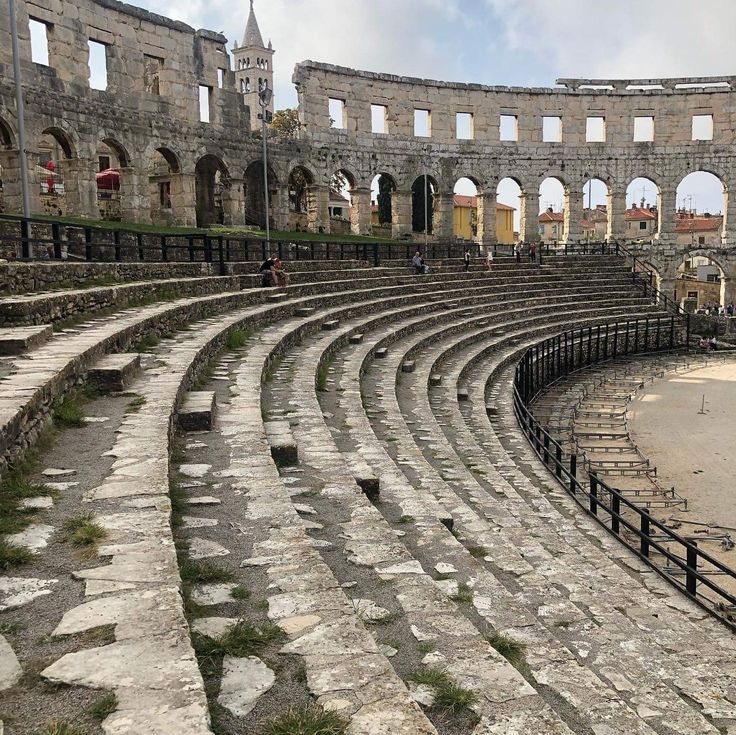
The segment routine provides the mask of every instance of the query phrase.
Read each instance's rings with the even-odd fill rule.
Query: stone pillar
[[[9,150],[0,150],[0,168],[2,169],[3,187],[3,208],[6,213],[18,213],[22,211],[22,199],[19,158],[17,151]]]
[[[659,197],[658,205],[659,213],[659,224],[657,238],[661,241],[672,244],[676,242],[675,218],[676,214],[676,188],[670,188],[668,189],[662,188]]]
[[[289,229],[289,205],[288,186],[281,186],[272,191],[270,199],[271,215],[271,219],[276,230],[285,231]]]
[[[151,223],[150,211],[150,191],[147,171],[143,173],[132,167],[120,167],[120,188],[119,193],[121,218],[123,222]]]
[[[97,198],[96,170],[94,163],[90,158],[63,159],[64,185],[67,215],[95,218],[99,217]]]
[[[521,215],[519,236],[524,242],[537,241],[540,239],[539,232],[539,196],[538,191],[523,193],[520,197]]]
[[[727,189],[724,194],[724,225],[722,237],[722,244],[730,248],[736,246],[736,197],[731,197]]]
[[[182,173],[171,174],[170,183],[170,189],[171,205],[174,221],[177,225],[186,226],[196,226],[196,206],[195,177],[192,175],[186,175]]]
[[[371,190],[368,188],[355,188],[350,191],[351,201],[351,230],[352,234],[361,235],[370,235],[371,231]]]
[[[724,277],[723,282],[723,300],[722,304],[725,306],[731,303],[736,304],[736,277]]]
[[[308,229],[312,232],[320,232],[320,227],[322,232],[326,233],[330,233],[329,212],[329,189],[327,186],[315,185],[310,185],[307,189],[307,203]]]
[[[498,242],[497,231],[497,207],[496,192],[486,193],[477,196],[477,233],[476,240],[480,245],[491,246]]]
[[[412,194],[411,190],[396,190],[392,192],[392,238],[398,238],[404,235],[412,235]]]
[[[245,220],[245,198],[244,183],[243,179],[230,178],[228,186],[222,191],[223,225],[242,225]]]
[[[451,191],[450,193],[436,194],[433,201],[433,218],[430,224],[432,228],[432,233],[437,241],[442,242],[448,242],[455,239],[454,226],[454,196]]]
[[[568,243],[579,243],[582,239],[582,221],[584,213],[583,198],[583,191],[573,190],[567,193],[564,215],[564,233],[562,241]]]
[[[607,207],[608,213],[607,232],[606,236],[608,240],[625,241],[627,237],[625,216],[626,206],[626,191],[609,189]]]
[[[673,278],[665,278],[663,277],[660,281],[659,289],[661,293],[669,297],[675,301],[677,300],[676,289],[676,280]]]

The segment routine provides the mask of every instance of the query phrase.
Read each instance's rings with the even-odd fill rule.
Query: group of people
[[[699,340],[699,346],[700,350],[705,351],[716,351],[718,348],[717,338],[714,334],[710,339],[704,337]]]
[[[723,316],[734,317],[734,304],[731,302],[725,307],[720,304],[710,302],[706,302],[697,312],[709,316]]]
[[[537,258],[537,243],[533,241],[525,244],[521,239],[514,244],[514,251],[516,258],[516,262],[520,263],[522,258],[523,252],[526,244],[527,253],[528,257],[531,262],[536,262]]]
[[[262,287],[269,287],[274,286],[277,287],[286,287],[288,284],[288,276],[285,271],[281,259],[275,254],[271,254],[269,258],[262,263],[259,269],[262,279]]]

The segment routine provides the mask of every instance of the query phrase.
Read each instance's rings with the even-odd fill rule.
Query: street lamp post
[[[266,82],[259,92],[259,102],[262,111],[259,116],[262,122],[262,144],[264,187],[265,223],[266,241],[267,249],[270,250],[270,215],[268,183],[268,166],[267,157],[266,126],[270,113],[267,108],[271,101],[273,93]]]
[[[12,50],[17,113],[19,156],[22,192],[23,217],[27,219],[30,217],[30,202],[24,119],[24,102],[23,98],[18,40],[16,9],[15,0],[8,0],[9,4],[11,39]]]

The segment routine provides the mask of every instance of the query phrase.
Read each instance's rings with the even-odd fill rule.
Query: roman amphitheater
[[[114,0],[19,0],[17,16],[31,218],[22,217],[22,158],[8,8],[0,3],[0,287],[0,733],[7,735],[521,735],[736,735],[736,577],[733,553],[733,397],[732,318],[695,315],[693,299],[675,297],[683,262],[701,258],[718,266],[721,305],[736,298],[736,209],[727,199],[736,183],[736,77],[627,80],[564,79],[549,88],[485,86],[399,77],[305,61],[294,68],[300,128],[293,136],[268,135],[263,166],[259,92],[273,80],[273,47],[262,39],[252,6],[242,45]],[[519,240],[539,242],[540,183],[554,177],[564,188],[563,236],[518,259],[498,236],[498,184],[509,177],[519,185]],[[689,173],[715,174],[724,188],[723,211],[715,243],[683,242],[676,231],[677,187]],[[656,186],[655,232],[637,241],[627,231],[627,187],[641,176]],[[607,187],[607,237],[592,243],[584,232],[584,184],[594,178]],[[455,239],[453,193],[461,177],[476,185],[474,242]],[[273,252],[282,259],[290,282],[266,288],[258,266]],[[335,218],[331,198],[336,173],[349,193],[349,217]],[[89,59],[101,53],[107,81],[97,89]],[[417,181],[431,212],[417,228]],[[421,275],[409,263],[417,246],[430,267]],[[33,32],[46,38],[48,59],[38,63]],[[560,138],[551,142],[543,132],[546,119],[558,121]],[[371,199],[376,176],[382,183],[379,221]],[[268,222],[277,234],[268,244],[257,230]],[[709,122],[709,135],[695,135],[695,119]],[[590,141],[591,119],[604,135]],[[719,350],[699,349],[713,335]],[[428,126],[417,136],[417,113]]]

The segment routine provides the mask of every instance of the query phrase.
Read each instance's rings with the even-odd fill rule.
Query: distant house
[[[717,246],[721,244],[721,236],[723,225],[723,219],[721,215],[712,215],[708,213],[700,214],[680,210],[676,216],[676,230],[677,244],[684,247],[711,246]]]
[[[350,219],[350,210],[351,204],[349,200],[341,194],[337,192],[330,191],[328,206],[330,218],[345,219]]]

